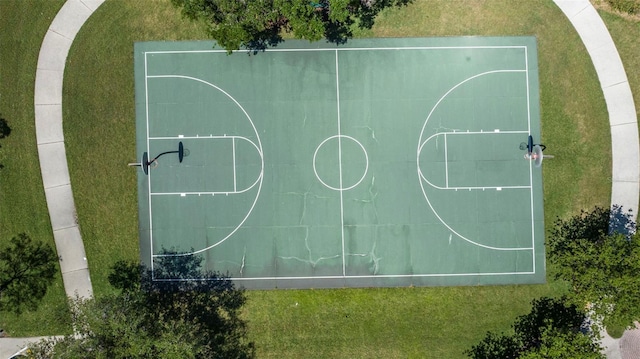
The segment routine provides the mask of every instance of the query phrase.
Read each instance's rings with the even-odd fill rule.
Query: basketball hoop
[[[522,150],[526,149],[528,153],[525,153],[524,158],[528,160],[533,160],[535,167],[541,167],[542,162],[544,158],[552,158],[555,156],[549,155],[544,155],[543,152],[546,148],[546,146],[542,144],[533,144],[533,137],[529,134],[528,141],[525,148],[525,142],[521,143],[520,148]]]
[[[163,152],[151,160],[149,161],[147,152],[143,152],[142,161],[139,163],[130,163],[127,165],[131,166],[142,167],[144,174],[148,176],[149,168],[156,168],[158,165],[158,158],[166,154],[174,153],[178,154],[179,163],[182,163],[184,157],[188,156],[190,152],[188,149],[184,149],[183,143],[180,141],[178,145],[178,151],[169,151]]]

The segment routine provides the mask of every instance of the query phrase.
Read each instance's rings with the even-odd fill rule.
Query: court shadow
[[[248,55],[255,55],[260,52],[264,52],[267,48],[272,47],[277,47],[278,44],[284,41],[280,34],[275,32],[266,32],[254,40],[248,42],[245,47],[248,51],[247,52]]]

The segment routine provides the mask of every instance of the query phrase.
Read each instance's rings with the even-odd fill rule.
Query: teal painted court
[[[205,268],[227,274],[246,288],[295,288],[460,285],[542,283],[545,279],[542,173],[519,147],[530,136],[540,139],[540,120],[537,51],[535,37],[454,37],[448,38],[378,39],[351,40],[345,45],[289,41],[260,53],[237,52],[230,55],[210,42],[148,42],[135,44],[137,157],[155,155],[184,146],[184,158],[167,154],[138,174],[140,240],[142,261],[152,269],[157,263],[194,255],[202,257]]]

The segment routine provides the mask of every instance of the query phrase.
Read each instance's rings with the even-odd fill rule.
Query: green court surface
[[[525,158],[521,143],[540,138],[540,122],[537,53],[535,37],[456,37],[436,38],[350,40],[346,46],[292,40],[255,55],[240,52],[230,55],[210,42],[148,42],[135,44],[135,73],[138,159],[146,152],[150,159],[165,151],[176,151],[181,141],[185,149],[182,163],[174,152],[162,156],[145,172],[138,170],[141,260],[153,269],[160,260],[172,262],[191,255],[202,256],[205,268],[225,273],[245,288],[292,288],[508,284],[515,283],[542,283],[545,279],[542,170]],[[163,276],[157,280],[179,280]]]

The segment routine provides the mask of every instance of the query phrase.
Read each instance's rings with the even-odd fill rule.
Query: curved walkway
[[[93,293],[83,244],[77,221],[66,158],[62,128],[62,86],[66,59],[73,40],[84,23],[105,0],[68,0],[54,19],[43,41],[37,65],[35,89],[35,115],[37,142],[44,188],[56,245],[61,261],[61,268],[66,293],[70,296],[91,297]],[[602,86],[610,117],[613,165],[612,204],[618,204],[636,213],[639,195],[639,151],[637,122],[634,103],[624,69],[616,48],[602,20],[588,0],[554,0],[576,28],[592,59]]]
[[[93,293],[86,256],[77,220],[66,157],[62,124],[62,96],[63,78],[66,61],[73,40],[84,23],[105,0],[67,0],[52,22],[44,38],[37,63],[34,98],[37,145],[45,194],[56,246],[60,261],[62,276],[66,294],[71,297],[78,296],[82,298],[92,297]]]
[[[604,23],[595,9],[588,0],[554,0],[573,25],[583,42],[592,60],[602,88],[608,112],[611,131],[612,153],[612,193],[611,204],[621,205],[625,210],[632,210],[635,218],[639,201],[640,161],[637,117],[632,94],[622,62],[614,43]]]

